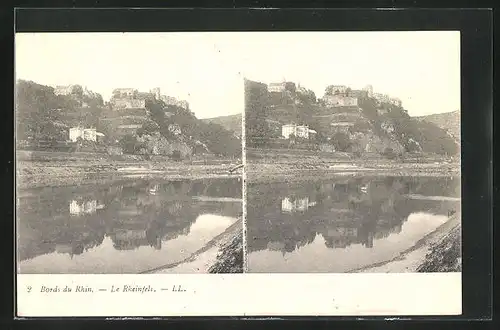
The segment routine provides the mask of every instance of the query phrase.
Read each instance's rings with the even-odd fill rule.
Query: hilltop
[[[444,113],[434,114],[423,116],[414,117],[415,119],[431,123],[448,132],[455,138],[459,139],[460,135],[460,111],[456,111],[448,112]]]
[[[242,115],[240,114],[236,114],[234,115],[222,116],[210,118],[205,118],[200,120],[206,123],[212,123],[220,125],[226,129],[227,130],[233,132],[236,136],[241,137],[242,131]]]

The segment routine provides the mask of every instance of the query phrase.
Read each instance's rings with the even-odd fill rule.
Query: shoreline
[[[430,233],[421,238],[415,245],[402,252],[396,257],[389,260],[348,271],[347,273],[391,273],[422,272],[461,272],[461,221],[460,214],[451,217],[443,224]]]
[[[436,163],[404,163],[386,162],[362,163],[345,161],[347,162],[334,162],[317,164],[302,162],[304,163],[261,163],[249,162],[246,166],[247,182],[252,183],[279,182],[313,181],[319,178],[324,179],[344,178],[364,176],[371,176],[375,177],[384,176],[399,176],[443,177],[460,176],[460,164]]]
[[[142,161],[128,162],[123,161],[89,162],[50,161],[46,162],[36,161],[18,161],[16,165],[16,185],[18,189],[29,189],[49,186],[53,187],[62,186],[97,184],[137,178],[186,179],[228,178],[241,176],[242,168],[237,172],[228,173],[234,164],[227,162],[219,164],[202,164]],[[451,163],[400,163],[387,161],[371,162],[358,162],[344,161],[315,163],[306,161],[282,163],[250,162],[245,167],[248,183],[279,182],[288,182],[323,179],[345,178],[363,176],[407,176],[448,177],[460,175],[460,165]]]
[[[28,163],[19,162],[17,168],[16,185],[19,190],[23,190],[46,187],[59,187],[75,185],[86,185],[99,184],[145,178],[156,178],[177,180],[184,179],[234,178],[239,177],[238,173],[228,174],[229,165],[203,165],[181,164],[172,164],[160,165],[144,162],[131,164],[129,163],[125,164],[115,163],[111,165],[87,164],[72,165],[46,164],[32,162]]]
[[[235,223],[230,226],[223,232],[215,237],[203,247],[186,258],[176,262],[151,269],[142,272],[139,274],[183,273],[193,273],[188,270],[197,270],[198,273],[242,273],[243,262],[242,247],[242,221],[240,217]],[[241,253],[241,265],[239,265],[239,253]]]

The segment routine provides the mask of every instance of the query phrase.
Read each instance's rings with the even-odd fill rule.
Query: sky
[[[375,92],[385,93],[400,98],[411,116],[416,116],[460,110],[460,35],[458,31],[425,32],[244,32],[146,33],[16,33],[15,63],[16,79],[31,80],[41,84],[54,86],[58,85],[79,84],[101,94],[106,101],[114,88],[134,88],[145,92],[160,86],[161,93],[187,100],[198,119],[242,113],[244,108],[243,78],[269,83],[286,80],[295,82],[314,91],[317,97],[322,97],[327,86],[331,84],[347,85],[355,89],[371,84]]]

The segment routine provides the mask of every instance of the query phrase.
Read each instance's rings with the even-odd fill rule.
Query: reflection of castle
[[[266,249],[288,252],[311,243],[319,234],[324,238],[326,246],[330,248],[344,248],[354,244],[359,244],[369,248],[373,247],[374,241],[401,232],[403,224],[411,213],[431,209],[433,213],[446,215],[446,209],[455,207],[447,202],[423,200],[408,200],[405,196],[410,192],[417,193],[421,191],[427,191],[433,195],[446,195],[455,191],[453,181],[448,178],[427,180],[425,184],[417,184],[415,178],[355,178],[347,180],[334,182],[310,182],[293,185],[289,183],[263,184],[250,184],[247,189],[247,232],[250,252]],[[289,196],[308,196],[294,199]],[[310,199],[316,202],[311,204]],[[316,205],[313,209],[310,205]]]
[[[193,201],[195,195],[241,197],[241,183],[234,179],[227,180],[202,180],[155,183],[139,180],[126,185],[95,187],[89,192],[89,187],[80,188],[81,196],[67,198],[67,190],[53,190],[25,198],[19,198],[19,217],[22,221],[18,228],[18,253],[20,260],[30,259],[39,255],[57,252],[72,255],[78,255],[91,248],[102,244],[106,236],[110,237],[116,249],[133,249],[143,246],[149,246],[160,250],[163,242],[189,233],[191,226],[200,214],[209,213],[235,217],[241,212],[241,203],[235,202],[222,203]],[[78,215],[78,222],[70,219]]]
[[[302,198],[298,199],[291,199],[287,197],[286,197],[282,199],[281,208],[282,212],[287,212],[289,213],[299,211],[304,211],[308,210],[308,208],[313,206],[316,205],[316,202],[309,202],[309,197]]]

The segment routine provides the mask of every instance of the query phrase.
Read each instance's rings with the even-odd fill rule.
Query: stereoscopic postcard
[[[17,317],[100,316],[104,317],[153,316],[269,316],[460,315],[462,311],[460,116],[460,32],[456,31],[340,32],[242,32],[16,33],[15,38],[15,85]]]

